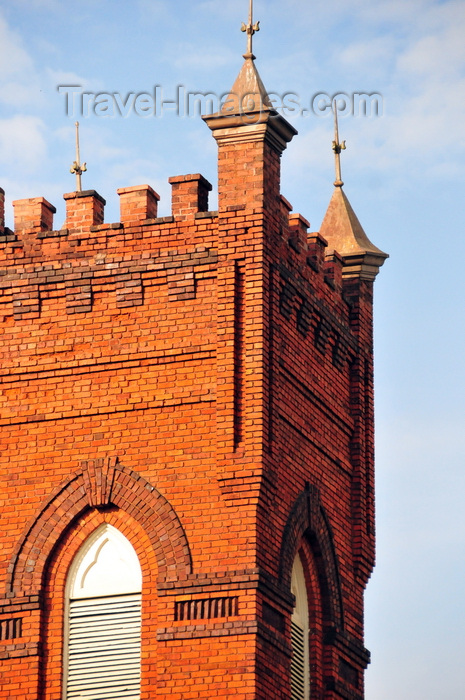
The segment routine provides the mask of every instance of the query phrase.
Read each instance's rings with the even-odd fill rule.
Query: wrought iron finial
[[[81,177],[82,173],[87,170],[85,162],[81,166],[80,159],[79,136],[79,122],[77,121],[75,122],[76,132],[76,159],[73,163],[70,169],[71,173],[76,175],[76,192],[82,192]]]
[[[252,48],[253,40],[253,35],[260,30],[259,26],[260,22],[253,23],[253,0],[250,0],[249,7],[249,13],[248,24],[242,23],[241,31],[247,33],[247,51],[245,55],[244,53],[244,58],[250,58],[255,59]]]
[[[338,122],[337,109],[337,103],[335,99],[333,102],[333,107],[335,126],[335,138],[332,143],[332,149],[335,155],[335,161],[336,179],[334,183],[335,187],[340,187],[344,184],[341,178],[341,170],[340,155],[341,151],[346,149],[346,141],[339,142]]]

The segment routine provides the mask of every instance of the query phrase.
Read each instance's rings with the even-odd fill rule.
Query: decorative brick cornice
[[[108,292],[116,295],[116,304],[118,308],[140,306],[144,301],[144,287],[155,284],[168,284],[168,297],[172,302],[195,298],[196,280],[208,269],[215,273],[218,259],[217,250],[199,247],[183,254],[169,250],[163,250],[147,259],[136,256],[132,259],[117,259],[109,266],[105,266],[97,260],[82,260],[78,264],[70,265],[65,261],[53,267],[47,265],[21,266],[0,269],[0,303],[5,304],[5,311],[11,305],[15,321],[40,317],[42,299],[52,293],[66,298],[66,313],[71,314],[92,312],[95,285],[99,289],[104,285]]]
[[[283,263],[276,266],[280,276],[279,308],[281,315],[289,321],[292,321],[294,315],[297,329],[304,338],[312,331],[314,346],[323,354],[327,353],[328,341],[332,337],[332,363],[339,369],[343,368],[348,358],[358,352],[358,344],[354,335],[350,330],[348,325],[343,324],[339,318],[320,300],[312,292],[312,288],[301,278],[287,268]]]
[[[255,620],[234,620],[226,623],[222,622],[204,622],[201,624],[197,623],[161,628],[157,632],[157,641],[163,642],[176,640],[214,638],[231,636],[256,635],[260,639],[273,646],[286,656],[290,658],[291,652],[290,647],[283,636],[279,633],[275,632],[259,621]]]

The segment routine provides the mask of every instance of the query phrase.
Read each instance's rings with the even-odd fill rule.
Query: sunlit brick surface
[[[68,213],[64,230],[52,230],[53,207],[41,198],[16,202],[16,231],[0,231],[0,390],[2,437],[0,484],[1,527],[0,595],[2,699],[55,700],[62,694],[65,580],[70,563],[84,540],[104,521],[116,526],[133,544],[142,565],[142,698],[268,700],[290,698],[290,577],[295,553],[300,551],[308,580],[311,622],[310,657],[312,698],[361,700],[367,653],[363,646],[363,592],[374,562],[373,472],[372,281],[344,276],[345,259],[317,234],[307,232],[308,223],[279,194],[280,153],[284,147],[268,122],[254,139],[244,140],[236,124],[227,142],[219,139],[219,212],[208,212],[209,183],[200,175],[171,178],[173,193],[172,217],[157,218],[158,194],[147,185],[120,188],[121,223],[104,224],[104,200],[93,190],[65,195]]]

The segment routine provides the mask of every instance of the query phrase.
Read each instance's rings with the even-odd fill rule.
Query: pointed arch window
[[[295,598],[295,605],[291,620],[291,700],[309,700],[310,696],[309,638],[309,618],[307,590],[303,566],[299,553],[295,558],[292,571],[291,590]]]
[[[83,544],[72,562],[66,586],[65,645],[65,659],[63,699],[71,700],[140,700],[141,620],[141,592],[142,578],[140,564],[136,553],[129,541],[113,526],[106,524],[98,528]]]

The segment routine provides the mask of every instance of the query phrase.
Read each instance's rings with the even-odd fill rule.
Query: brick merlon
[[[158,214],[158,202],[160,198],[159,194],[151,187],[146,184],[134,186],[117,189],[117,193],[120,198],[120,218],[122,223],[139,222],[144,220],[157,218]]]
[[[170,177],[169,182],[172,187],[172,216],[179,220],[194,217],[196,213],[208,211],[208,195],[212,188],[211,183],[199,173],[186,175]]]
[[[22,231],[26,230],[37,231],[53,230],[53,216],[56,211],[55,207],[43,197],[37,197],[28,199],[16,200],[13,202],[14,212],[14,225],[15,231]]]

